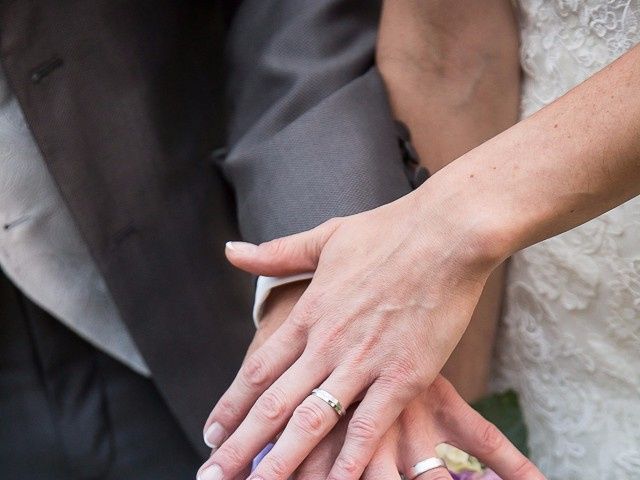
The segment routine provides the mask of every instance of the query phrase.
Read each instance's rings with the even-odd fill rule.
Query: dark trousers
[[[21,294],[0,270],[0,480],[72,480],[89,479],[112,480],[193,480],[201,462],[160,396],[152,381],[137,374],[84,341]]]

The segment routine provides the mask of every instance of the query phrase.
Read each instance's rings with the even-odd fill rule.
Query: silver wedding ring
[[[419,462],[409,469],[406,476],[408,480],[412,480],[425,473],[429,471],[433,470],[437,468],[446,468],[446,464],[441,458],[435,457],[430,457]]]
[[[338,399],[324,389],[315,388],[311,394],[319,398],[329,405],[336,413],[341,418],[345,413],[341,403]]]

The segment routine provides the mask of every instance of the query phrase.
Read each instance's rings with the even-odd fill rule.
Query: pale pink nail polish
[[[223,474],[222,470],[220,466],[216,464],[212,464],[212,465],[201,471],[197,476],[197,480],[224,480]]]
[[[226,243],[226,248],[234,252],[245,254],[251,254],[256,252],[257,246],[253,244],[245,242],[236,241],[230,242],[232,241]]]
[[[214,422],[206,431],[204,434],[204,441],[207,446],[213,449],[217,449],[224,441],[227,435],[225,429],[218,422]]]

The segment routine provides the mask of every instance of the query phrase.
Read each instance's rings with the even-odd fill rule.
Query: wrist
[[[453,248],[454,254],[461,262],[488,274],[519,248],[519,225],[510,209],[501,203],[501,196],[476,180],[477,168],[468,168],[473,161],[470,157],[474,152],[470,152],[435,174],[413,194],[426,228],[432,231],[436,222],[440,224],[438,231],[449,248]]]
[[[295,305],[306,289],[309,284],[309,280],[295,280],[295,281],[278,286],[273,289],[265,302],[261,320],[260,319],[259,329],[267,328],[272,331],[278,328],[286,319]]]
[[[292,283],[282,285],[274,288],[266,301],[265,299],[264,312],[255,332],[253,340],[247,351],[248,356],[261,346],[284,322],[308,285],[309,281],[297,281]]]

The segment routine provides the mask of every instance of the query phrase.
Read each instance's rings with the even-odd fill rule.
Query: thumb
[[[322,249],[340,223],[338,219],[328,221],[313,229],[293,235],[272,240],[259,245],[243,242],[227,242],[225,252],[228,260],[236,267],[256,275],[271,276],[285,276],[315,271]]]

